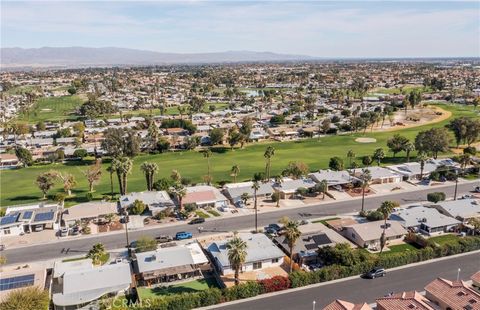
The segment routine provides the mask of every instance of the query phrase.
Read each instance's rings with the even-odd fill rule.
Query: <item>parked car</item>
[[[474,196],[470,194],[466,194],[462,196],[461,195],[460,199],[473,199],[474,197]]]
[[[2,251],[6,248],[4,244],[0,244],[0,251]]]
[[[60,235],[61,237],[65,237],[68,236],[69,231],[68,227],[62,227],[60,230]]]
[[[273,223],[274,224],[269,224],[266,228],[266,229],[268,228],[273,230],[277,232],[278,232],[283,228],[281,227],[277,224]]]
[[[386,272],[384,268],[378,267],[376,267],[374,268],[368,272],[364,274],[365,277],[370,279],[374,279],[378,277],[384,277],[386,274]]]
[[[70,234],[73,235],[78,235],[80,232],[80,228],[78,226],[74,226],[70,231]]]
[[[235,204],[236,207],[240,208],[244,208],[246,207],[243,201],[237,201]]]
[[[196,224],[200,224],[205,222],[205,219],[201,217],[196,218],[192,219],[189,223],[191,225]]]
[[[191,239],[193,237],[192,233],[188,232],[179,232],[177,233],[176,234],[175,238],[176,240],[180,240]]]
[[[159,243],[165,243],[173,241],[173,238],[171,236],[167,235],[161,235],[155,238],[158,244]]]
[[[478,187],[475,187],[474,191],[478,193],[480,193],[480,186],[476,186]]]
[[[306,220],[301,220],[299,223],[299,225],[306,225],[310,223]]]

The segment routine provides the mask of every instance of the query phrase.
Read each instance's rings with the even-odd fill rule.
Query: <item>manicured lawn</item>
[[[136,289],[141,300],[147,298],[154,298],[162,295],[166,295],[183,293],[187,293],[191,292],[200,291],[213,287],[218,287],[218,286],[214,278],[206,278],[193,281],[166,287],[159,287],[151,288],[141,287]]]
[[[75,114],[75,110],[82,105],[83,101],[80,97],[75,95],[73,96],[51,97],[40,98],[29,111],[19,116],[18,120],[36,124],[39,121],[51,121],[72,120],[76,120],[80,117]]]
[[[218,212],[212,209],[213,210],[207,210],[207,212],[215,217],[218,217],[222,215]]]
[[[453,241],[457,240],[460,238],[456,235],[452,234],[446,234],[444,235],[438,236],[429,238],[428,240],[432,241],[440,245]]]
[[[240,173],[237,178],[238,182],[250,179],[254,173],[265,170],[265,160],[263,155],[266,147],[270,145],[275,147],[275,154],[272,160],[271,175],[280,174],[290,161],[302,161],[308,165],[311,171],[327,168],[329,159],[334,156],[340,156],[347,163],[346,153],[351,148],[357,155],[356,161],[360,163],[363,156],[372,154],[374,149],[381,147],[387,152],[386,141],[394,134],[390,132],[368,132],[364,135],[360,133],[344,135],[330,136],[299,141],[258,143],[251,144],[242,149],[231,150],[226,147],[214,148],[211,160],[213,181],[217,183],[221,181],[231,182],[230,171],[232,166],[236,164],[240,166]],[[86,180],[82,172],[87,169],[88,161],[30,167],[16,170],[0,171],[0,180],[1,190],[0,205],[3,206],[36,202],[42,195],[35,183],[35,178],[41,173],[52,169],[73,174],[76,178],[78,185],[72,192],[77,196],[69,201],[67,199],[67,204],[84,200],[88,189]],[[145,178],[139,167],[145,161],[156,162],[160,168],[157,177],[169,177],[172,169],[177,169],[183,177],[189,178],[194,182],[201,182],[203,177],[207,172],[207,162],[201,153],[194,150],[184,152],[172,152],[154,155],[143,155],[135,157],[132,172],[128,177],[128,191],[142,191],[146,189]],[[109,174],[105,171],[109,163],[109,159],[105,159],[102,166],[103,172],[100,182],[95,188],[97,198],[110,194]],[[448,120],[434,124],[399,130],[397,132],[413,140],[418,132],[433,127],[445,126]],[[453,117],[466,116],[474,116],[473,108],[456,105],[441,105],[444,109],[452,111]],[[399,163],[405,161],[404,153],[398,154],[396,158],[392,158],[390,153],[386,152],[389,157],[384,158],[383,164]],[[368,144],[355,142],[356,137],[374,137],[378,142]],[[61,184],[57,183],[54,189],[49,192],[50,195],[63,191]],[[114,178],[115,191],[119,191],[116,178]]]
[[[395,253],[410,251],[416,251],[420,249],[414,245],[408,243],[404,243],[404,244],[395,245],[391,246],[388,246],[389,251],[383,252],[382,255],[394,254]]]
[[[209,218],[210,216],[202,211],[198,210],[196,211],[195,212],[198,217],[205,218]]]
[[[376,93],[380,94],[384,94],[395,95],[401,94],[401,92],[400,88],[375,88],[368,93],[372,94]],[[408,92],[410,92],[414,90],[420,90],[429,91],[429,88],[426,88],[422,86],[418,86],[408,85],[403,88],[403,91]]]

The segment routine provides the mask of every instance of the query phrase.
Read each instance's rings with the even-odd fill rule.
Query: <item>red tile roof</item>
[[[200,192],[195,192],[187,193],[187,195],[183,198],[182,203],[184,204],[195,203],[210,202],[214,202],[217,200],[215,194],[211,191],[198,191]]]
[[[471,276],[471,280],[476,283],[480,283],[480,271],[477,272],[473,275]]]
[[[398,293],[391,296],[380,298],[376,300],[378,310],[433,310],[435,309],[428,304],[430,303],[426,298],[415,291],[408,292]]]
[[[369,307],[366,303],[360,304],[355,304],[345,301],[337,299],[330,304],[323,308],[323,310],[372,310],[370,306]]]
[[[466,283],[462,281],[451,281],[441,278],[437,278],[425,287],[426,292],[432,296],[427,295],[429,299],[443,303],[449,306],[453,310],[462,310],[466,309],[475,310],[480,310],[480,294],[476,292],[466,285]]]

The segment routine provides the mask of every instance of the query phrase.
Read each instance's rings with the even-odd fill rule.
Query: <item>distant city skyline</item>
[[[49,2],[31,1],[1,1],[1,47],[20,47],[24,48],[80,46],[89,47],[117,47],[176,53],[198,53],[234,50],[266,51],[280,53],[335,58],[359,57],[363,58],[390,57],[480,57],[480,2],[476,1],[425,1],[421,2],[409,1],[341,1],[337,2],[317,1],[290,2],[284,1],[193,1],[161,1],[137,2],[121,1]]]

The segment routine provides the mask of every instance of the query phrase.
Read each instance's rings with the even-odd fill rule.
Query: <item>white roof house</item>
[[[423,232],[429,235],[433,233],[439,233],[447,231],[452,228],[457,226],[462,223],[453,217],[441,214],[437,209],[423,206],[412,206],[395,212],[390,215],[390,220],[399,221],[403,227],[410,229],[414,229],[417,231]]]
[[[65,222],[70,222],[78,220],[87,219],[97,218],[109,214],[117,214],[117,204],[110,202],[97,202],[93,201],[95,202],[90,202],[78,204],[74,206],[68,208],[63,212],[62,217]]]
[[[342,234],[347,238],[361,247],[372,248],[379,248],[380,242],[380,238],[384,228],[384,221],[372,221],[374,222],[369,222],[345,226],[342,231]],[[402,239],[407,232],[405,228],[397,221],[392,221],[388,220],[387,223],[387,229],[385,230],[387,242],[390,240],[395,240]]]
[[[247,255],[243,268],[244,271],[249,271],[262,268],[281,265],[283,262],[284,253],[264,234],[239,233],[239,237],[248,244],[246,249]],[[214,242],[208,245],[207,249],[214,259],[214,262],[221,271],[223,275],[227,274],[231,274],[235,271],[231,267],[228,258],[228,250],[226,246],[228,240],[224,240],[222,241]]]
[[[130,264],[125,262],[94,267],[83,262],[74,268],[68,268],[62,267],[62,264],[56,264],[56,267],[61,269],[61,272],[54,272],[58,277],[54,279],[54,286],[52,292],[52,300],[56,309],[62,309],[65,307],[83,306],[96,300],[107,294],[118,293],[128,289],[131,284],[132,280],[130,268]]]
[[[379,166],[371,166],[371,167],[364,168],[370,172],[371,178],[373,184],[380,183],[398,183],[402,181],[402,176],[399,174],[389,169],[384,168]],[[362,172],[362,170],[359,169],[356,173],[357,178]]]
[[[247,193],[249,197],[254,197],[254,191],[252,188],[253,182],[242,182],[240,183],[233,183],[225,185],[223,190],[226,196],[234,202],[239,201],[243,193]],[[259,183],[259,188],[257,191],[257,197],[267,196],[271,195],[274,191],[271,183]]]
[[[326,170],[320,170],[317,172],[309,174],[309,177],[318,183],[324,180],[326,180],[329,186],[341,185],[348,184],[353,182],[357,179],[353,177],[345,170],[340,171]]]
[[[169,207],[175,207],[174,203],[166,191],[146,191],[144,192],[133,192],[126,195],[121,196],[119,200],[121,209],[127,208],[137,200],[142,201],[149,209],[153,215]]]
[[[477,200],[473,199],[458,199],[460,200],[449,201],[445,201],[439,202],[433,205],[434,209],[435,208],[441,213],[460,220],[465,221],[471,218],[480,218],[480,204]]]
[[[421,173],[421,167],[420,163],[416,162],[409,162],[403,164],[387,166],[387,168],[403,176],[407,179],[416,179],[420,177]],[[436,170],[438,166],[433,163],[429,162],[425,162],[423,172],[423,177],[427,176],[432,172]]]

